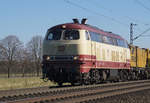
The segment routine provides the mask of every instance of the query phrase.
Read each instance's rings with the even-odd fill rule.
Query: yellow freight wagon
[[[130,63],[131,67],[136,67],[137,63],[135,62],[137,61],[136,54],[136,46],[130,45],[129,44],[130,49],[130,53],[131,57]]]
[[[143,49],[136,46],[130,45],[131,59],[130,64],[131,62],[131,67],[145,68],[146,67],[147,57],[147,53],[146,49]]]
[[[146,58],[147,53],[146,55],[146,51],[147,50],[143,49],[137,47],[137,67],[145,68],[146,67],[146,63],[147,57]]]
[[[146,50],[147,54],[147,67],[150,68],[150,50],[148,49]]]

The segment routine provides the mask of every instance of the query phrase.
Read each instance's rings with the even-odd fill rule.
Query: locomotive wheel
[[[92,70],[90,74],[91,80],[91,84],[96,83],[100,83],[100,75],[99,71],[95,69],[96,70]]]
[[[85,73],[83,74],[82,75],[82,79],[81,83],[82,85],[86,85],[90,84],[90,77],[89,73]]]
[[[131,80],[137,80],[137,76],[135,72],[132,72],[130,78],[131,76]]]
[[[102,71],[102,79],[104,82],[107,78],[107,75],[105,71]]]
[[[149,78],[149,74],[147,70],[145,72],[145,78],[148,79]]]
[[[89,80],[83,80],[82,84],[85,85],[89,85],[90,84]]]
[[[128,76],[126,72],[127,71],[120,71],[120,75],[119,75],[121,80],[123,81],[127,81],[128,80]]]

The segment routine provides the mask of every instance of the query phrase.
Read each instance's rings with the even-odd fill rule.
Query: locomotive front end
[[[67,25],[61,25],[53,27],[48,30],[43,43],[43,78],[47,78],[52,81],[56,82],[61,85],[62,83],[67,82],[73,83],[79,81],[80,81],[80,66],[82,63],[80,60],[80,56],[78,55],[82,54],[83,50],[83,47],[84,43],[82,43],[82,37],[84,35],[81,35],[84,31],[72,26],[73,24]]]

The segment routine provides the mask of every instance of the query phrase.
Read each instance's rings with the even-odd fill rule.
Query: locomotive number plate
[[[65,46],[58,46],[58,51],[64,51],[65,50]]]

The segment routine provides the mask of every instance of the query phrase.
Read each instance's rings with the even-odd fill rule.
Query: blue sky
[[[80,20],[83,18],[88,18],[88,24],[94,25],[106,31],[112,31],[112,32],[120,35],[129,41],[129,26],[131,22],[135,23],[138,25],[134,27],[134,35],[136,36],[144,31],[149,28],[150,28],[150,0],[0,0],[0,39],[2,39],[7,36],[10,35],[14,35],[18,36],[20,40],[26,43],[30,40],[32,36],[38,35],[42,35],[44,37],[46,32],[48,28],[55,25],[68,22],[72,22],[72,18],[79,18]],[[138,39],[133,43],[136,45],[140,45],[138,46],[150,48],[150,36],[148,37],[142,37]],[[150,35],[150,31],[145,34],[146,35]]]

